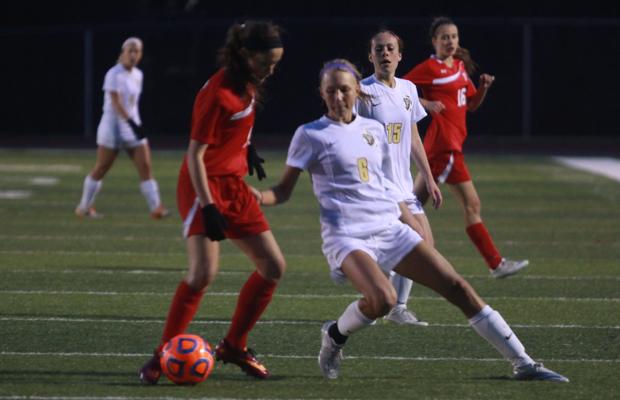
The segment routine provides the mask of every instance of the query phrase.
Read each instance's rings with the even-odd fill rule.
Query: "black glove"
[[[224,230],[228,228],[228,224],[224,216],[220,213],[215,204],[212,203],[207,205],[202,208],[202,219],[205,230],[206,236],[213,241],[220,241],[225,239]]]
[[[144,130],[141,125],[138,125],[133,119],[129,118],[127,122],[131,128],[138,139],[142,139],[146,137]]]
[[[266,161],[258,155],[255,148],[253,144],[249,144],[247,151],[247,160],[249,175],[253,175],[254,168],[256,171],[259,181],[267,177],[264,169],[261,164]]]

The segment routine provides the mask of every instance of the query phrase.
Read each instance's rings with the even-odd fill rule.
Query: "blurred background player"
[[[320,204],[323,251],[330,266],[332,278],[338,281],[348,279],[362,296],[347,307],[338,320],[324,323],[321,330],[321,347],[318,359],[322,374],[329,379],[336,379],[339,375],[342,357],[342,349],[350,335],[373,324],[376,318],[384,316],[396,303],[395,289],[386,276],[392,270],[430,288],[459,308],[468,319],[472,328],[498,350],[513,365],[513,379],[568,382],[567,378],[538,364],[526,353],[525,348],[500,314],[484,302],[466,280],[461,277],[440,253],[422,239],[418,233],[399,220],[399,216],[409,211],[399,206],[393,198],[389,146],[384,127],[378,121],[361,117],[352,112],[358,96],[366,97],[359,88],[360,73],[348,60],[337,59],[326,63],[320,73],[320,93],[327,108],[326,116],[297,128],[289,148],[285,169],[279,183],[271,189],[255,193],[264,205],[276,205],[289,199],[302,171],[307,170],[311,176],[314,193]]]
[[[219,241],[229,238],[254,264],[256,269],[241,289],[228,333],[215,349],[215,359],[236,364],[247,374],[261,379],[269,377],[270,373],[247,346],[248,334],[271,301],[275,288],[286,267],[284,258],[254,195],[244,180],[249,168],[255,168],[260,180],[264,175],[260,159],[250,142],[255,116],[255,101],[259,98],[261,85],[273,72],[283,53],[279,27],[269,22],[248,21],[243,25],[235,24],[229,29],[225,45],[219,51],[219,63],[222,68],[213,75],[197,94],[193,110],[190,142],[180,172],[177,190],[177,203],[183,222],[183,232],[186,242],[189,267],[185,277],[178,286],[170,306],[160,343],[153,357],[140,369],[140,380],[151,385],[157,383],[161,373],[159,361],[161,348],[168,340],[185,331],[195,315],[207,287],[212,283],[219,269]]]
[[[415,67],[403,77],[415,83],[422,91],[421,103],[431,115],[432,119],[424,138],[424,145],[434,178],[440,183],[447,183],[464,211],[466,232],[485,260],[493,277],[502,278],[512,275],[528,265],[528,260],[515,261],[502,258],[481,218],[481,204],[464,159],[462,148],[467,135],[466,122],[466,113],[475,111],[479,108],[495,78],[487,74],[480,74],[478,90],[469,78],[475,70],[476,66],[467,50],[459,46],[459,34],[457,26],[450,18],[438,17],[431,24],[430,35],[435,54]],[[415,182],[415,193],[423,205],[429,197],[428,186],[422,176],[418,175]]]
[[[143,55],[143,45],[141,39],[134,37],[130,37],[123,42],[117,64],[106,72],[103,86],[104,94],[103,114],[97,130],[97,142],[98,146],[96,162],[94,167],[84,180],[82,197],[79,204],[75,210],[75,214],[81,218],[87,217],[98,218],[102,216],[95,209],[94,205],[96,197],[102,186],[102,180],[112,166],[119,153],[119,149],[124,148],[134,163],[141,181],[140,189],[147,202],[151,217],[155,219],[160,219],[168,216],[169,212],[162,203],[157,181],[153,177],[151,167],[151,157],[149,143],[143,132],[138,106],[143,84],[143,72],[136,67]]]
[[[431,197],[436,208],[440,206],[442,200],[441,193],[433,178],[416,123],[427,115],[419,101],[416,86],[409,81],[394,77],[397,67],[402,58],[403,42],[399,36],[388,30],[380,30],[370,39],[369,58],[374,68],[374,74],[360,81],[361,91],[371,96],[370,101],[358,101],[356,107],[359,115],[377,120],[383,124],[386,130],[394,182],[398,188],[400,197],[394,200],[404,203],[412,214],[404,213],[403,216],[413,216],[404,221],[420,234],[426,242],[433,246],[433,237],[431,228],[422,206],[414,193],[414,182],[410,168],[410,161],[412,157]],[[384,318],[396,323],[425,326],[429,324],[419,319],[413,311],[407,309],[407,303],[412,287],[412,281],[398,274],[393,274],[391,280],[397,292],[397,305]]]

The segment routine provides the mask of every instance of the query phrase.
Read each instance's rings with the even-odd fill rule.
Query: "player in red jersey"
[[[216,359],[236,364],[247,374],[261,379],[269,377],[270,373],[247,346],[247,336],[270,302],[276,286],[286,267],[284,257],[256,200],[243,178],[249,170],[256,169],[259,180],[265,176],[260,160],[250,140],[254,119],[254,105],[260,94],[261,85],[273,72],[283,53],[279,27],[269,22],[248,20],[245,24],[235,24],[229,29],[225,45],[220,50],[218,56],[221,69],[207,81],[196,97],[193,111],[190,143],[180,172],[177,190],[177,200],[186,238],[189,267],[186,276],[179,284],[171,304],[160,343],[153,357],[140,369],[140,378],[144,383],[156,384],[160,376],[159,354],[164,343],[176,335],[184,332],[193,318],[205,291],[218,272],[220,241],[228,238],[248,256],[256,268],[240,291],[236,307],[228,333],[216,348]]]
[[[459,46],[459,34],[457,26],[450,18],[439,17],[432,22],[430,30],[431,41],[436,53],[414,68],[403,77],[413,82],[422,90],[421,103],[432,116],[432,120],[425,134],[424,145],[434,178],[440,183],[448,183],[452,192],[459,202],[465,214],[466,232],[488,264],[492,277],[503,278],[516,273],[529,264],[527,260],[514,261],[506,259],[501,256],[483,222],[480,211],[481,207],[479,198],[464,160],[462,149],[463,143],[467,135],[466,122],[466,113],[476,111],[482,103],[495,78],[488,74],[480,74],[478,89],[469,78],[476,67],[467,50]],[[423,204],[427,201],[429,194],[422,177],[418,176],[415,182],[415,194]]]

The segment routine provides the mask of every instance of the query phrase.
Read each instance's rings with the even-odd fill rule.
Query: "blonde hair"
[[[131,45],[135,45],[141,49],[143,48],[143,43],[141,39],[137,37],[128,37],[123,43],[121,47],[121,51],[125,51],[124,50]]]
[[[361,74],[355,65],[349,61],[345,59],[338,58],[325,62],[320,72],[319,77],[319,81],[321,82],[325,74],[333,70],[348,72],[353,75],[356,80],[358,87],[358,96],[363,102],[367,103],[371,100],[372,96],[362,91],[361,90],[359,83],[362,78]]]

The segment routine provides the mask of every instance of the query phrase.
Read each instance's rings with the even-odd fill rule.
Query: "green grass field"
[[[96,206],[105,219],[80,221],[72,214],[81,194],[82,180],[94,162],[95,151],[0,150],[0,304],[0,399],[170,399],[211,397],[229,399],[381,399],[404,398],[429,399],[620,399],[620,183],[563,167],[544,157],[500,156],[472,156],[467,159],[483,204],[483,216],[502,253],[513,258],[529,258],[531,264],[523,273],[505,280],[491,280],[483,261],[466,236],[459,209],[447,188],[442,188],[446,201],[440,211],[428,211],[438,248],[483,296],[511,324],[532,356],[572,379],[570,384],[510,381],[510,367],[493,348],[475,334],[457,310],[425,288],[415,285],[410,306],[432,325],[426,328],[412,328],[380,323],[352,337],[347,345],[340,378],[334,381],[323,380],[316,362],[322,321],[336,318],[356,296],[351,287],[332,284],[320,247],[318,208],[305,173],[290,203],[265,211],[290,266],[267,312],[250,336],[250,343],[275,375],[270,381],[255,381],[230,365],[218,365],[207,382],[193,387],[178,387],[164,380],[154,388],[140,385],[136,371],[148,357],[160,336],[171,295],[185,270],[186,258],[174,196],[181,152],[155,152],[153,165],[166,203],[176,210],[172,218],[161,221],[151,220],[138,187],[137,176],[127,157],[121,156],[106,180]],[[239,290],[253,266],[228,242],[223,245],[220,275],[204,299],[191,331],[216,344],[226,332]],[[265,183],[248,178],[260,188],[275,183],[283,167],[285,152],[264,153],[269,180]]]

